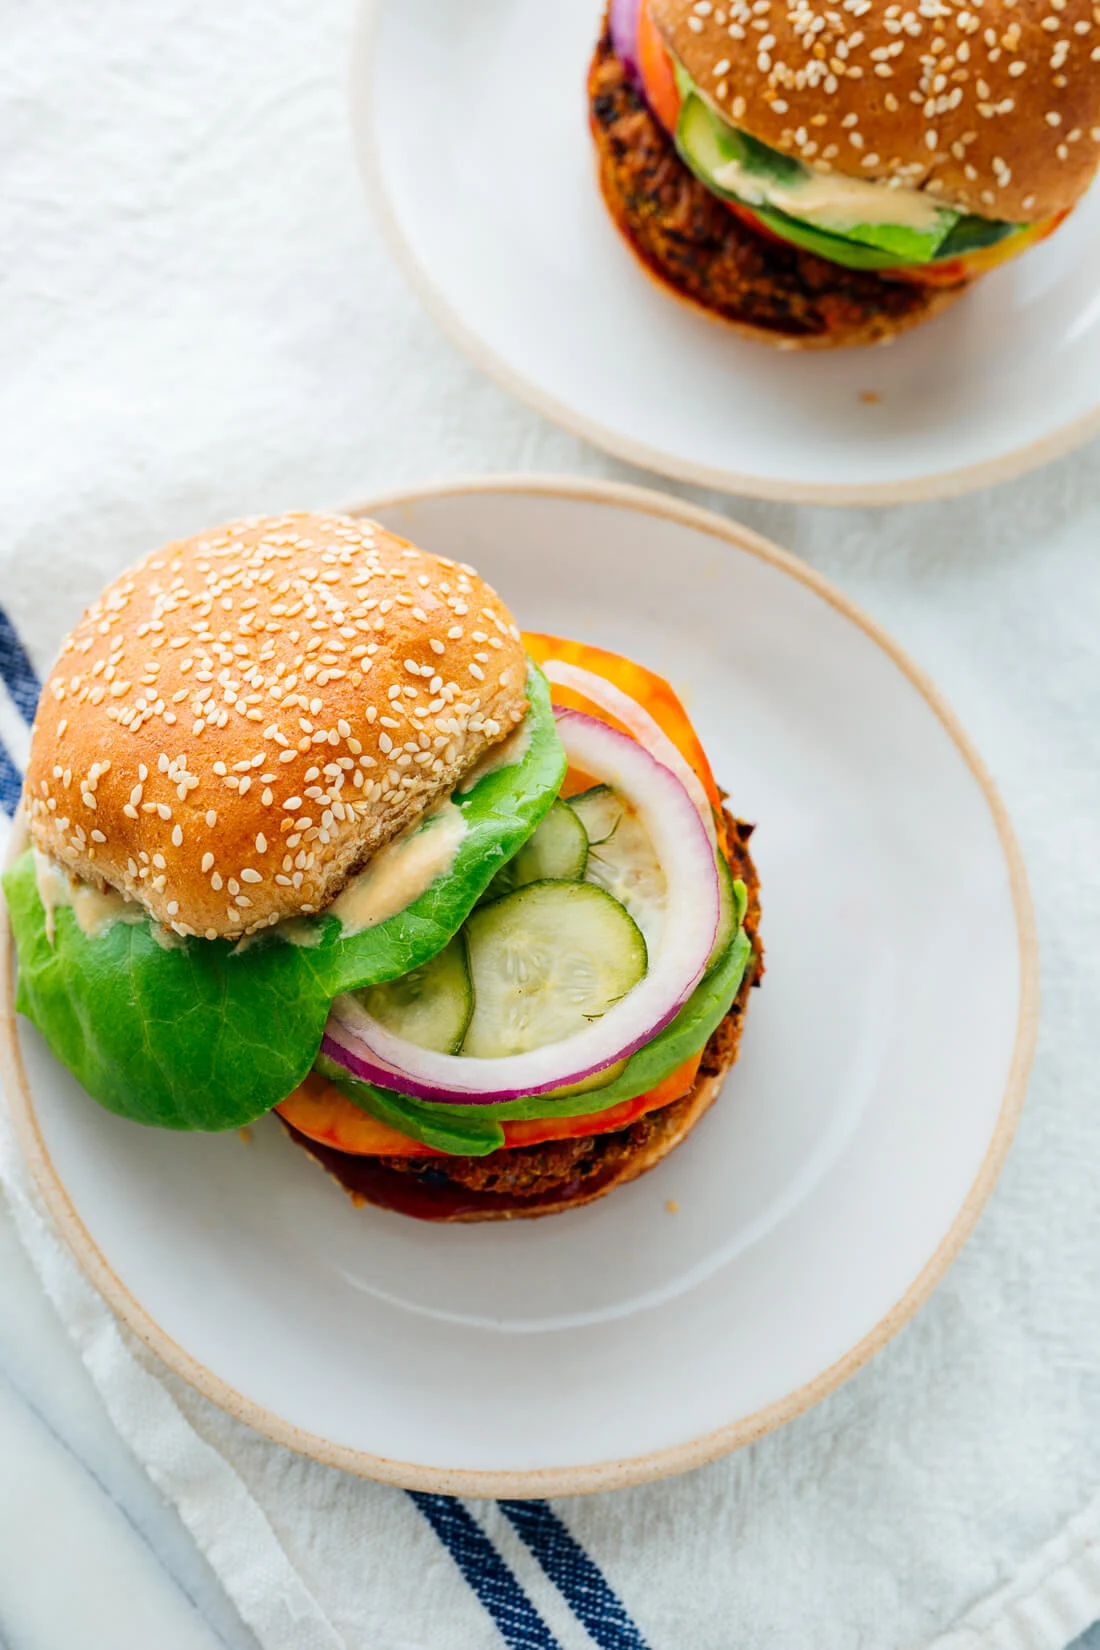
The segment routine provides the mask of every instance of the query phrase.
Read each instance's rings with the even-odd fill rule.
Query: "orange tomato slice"
[[[598,647],[541,633],[524,632],[522,640],[531,658],[539,665],[554,657],[575,665],[603,678],[619,688],[650,714],[695,771],[713,807],[721,818],[721,799],[709,762],[682,703],[667,680],[633,661]],[[551,684],[552,702],[566,707],[579,709],[625,731],[613,716],[593,705],[580,694],[557,684]]]
[[[312,1071],[298,1088],[275,1108],[288,1123],[310,1138],[349,1155],[408,1157],[435,1157],[448,1155],[409,1137],[360,1109],[323,1075]],[[537,1145],[550,1140],[582,1137],[624,1128],[640,1117],[687,1094],[693,1086],[701,1058],[700,1051],[648,1092],[600,1112],[577,1116],[504,1122],[502,1126],[506,1147]]]
[[[284,1119],[310,1138],[340,1151],[355,1155],[404,1156],[426,1157],[444,1155],[395,1129],[357,1107],[318,1071],[311,1071],[302,1084],[275,1108]]]
[[[639,68],[647,101],[661,123],[671,135],[675,136],[682,102],[671,58],[653,21],[647,0],[640,0],[636,46]]]

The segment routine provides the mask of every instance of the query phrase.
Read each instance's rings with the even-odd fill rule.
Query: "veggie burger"
[[[269,1111],[356,1199],[435,1221],[542,1215],[587,1202],[654,1165],[693,1128],[735,1058],[748,989],[761,976],[757,886],[745,827],[726,812],[698,738],[669,684],[638,665],[588,645],[520,632],[498,597],[470,568],[424,552],[366,520],[296,513],[236,523],[151,554],[109,587],[65,641],[36,718],[23,800],[32,844],[3,878],[19,959],[17,1005],[92,1097],[135,1123],[185,1130],[240,1129]]]
[[[1090,186],[1100,158],[1100,12],[1091,0],[778,0],[612,0],[589,76],[590,117],[604,198],[619,229],[648,270],[675,293],[758,338],[790,349],[882,342],[951,304],[977,276],[1051,234]]]

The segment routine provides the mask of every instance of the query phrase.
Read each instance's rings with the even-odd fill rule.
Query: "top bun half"
[[[701,90],[728,120],[770,146],[812,164],[872,180],[897,178],[910,188],[926,187],[949,205],[989,218],[1030,223],[1072,208],[1088,186],[1100,161],[1100,7],[1091,0],[916,0],[888,5],[879,0],[838,0],[834,6],[799,0],[648,0],[658,30]]]
[[[319,911],[379,847],[453,790],[462,773],[521,720],[526,710],[526,661],[518,630],[499,598],[471,569],[419,550],[367,520],[304,513],[242,521],[165,547],[120,576],[89,609],[64,644],[36,714],[24,794],[33,843],[81,878],[120,889],[179,935],[241,936],[285,917]]]

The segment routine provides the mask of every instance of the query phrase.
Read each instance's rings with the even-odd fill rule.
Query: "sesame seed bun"
[[[897,178],[912,188],[924,187],[966,213],[1030,223],[1071,208],[1089,186],[1100,161],[1100,8],[1088,0],[975,0],[973,5],[927,0],[884,5],[881,0],[844,0],[834,6],[755,0],[647,0],[658,30],[704,94],[727,119],[776,150],[870,180]]]
[[[234,937],[325,906],[371,854],[452,790],[462,773],[525,714],[525,654],[509,612],[472,569],[423,552],[366,520],[301,513],[239,522],[153,552],[109,586],[69,635],[43,692],[34,727],[24,795],[34,845],[86,880],[123,891],[176,933]]]

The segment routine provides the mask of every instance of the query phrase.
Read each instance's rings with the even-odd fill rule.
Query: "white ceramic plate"
[[[598,641],[658,668],[677,685],[740,816],[760,822],[753,844],[763,882],[767,978],[752,1000],[742,1054],[717,1105],[658,1170],[591,1207],[538,1222],[442,1229],[352,1204],[270,1118],[252,1136],[180,1136],[125,1123],[91,1104],[24,1021],[15,1032],[7,984],[9,1091],[28,1155],[68,1240],[111,1303],[164,1358],[215,1400],[266,1433],[320,1459],[403,1484],[472,1493],[567,1493],[640,1481],[707,1460],[801,1411],[852,1372],[915,1310],[957,1252],[996,1176],[1022,1099],[1036,1021],[1035,953],[1024,873],[1005,813],[952,714],[911,664],[829,584],[749,532],[655,494],[588,484],[519,479],[448,486],[372,507],[387,524],[435,551],[474,563],[505,595],[522,624]]]
[[[830,503],[883,503],[955,493],[1005,478],[1070,449],[1100,427],[1100,191],[1096,191],[1052,240],[987,279],[943,317],[884,348],[793,355],[748,341],[669,298],[641,272],[607,217],[596,186],[585,99],[586,73],[599,25],[603,0],[368,0],[355,61],[352,94],[360,154],[378,215],[397,256],[428,309],[481,367],[554,420],[627,460],[686,480],[757,496]]]

